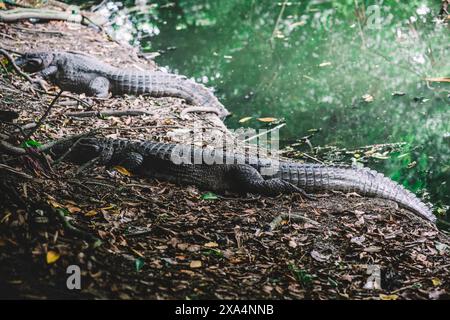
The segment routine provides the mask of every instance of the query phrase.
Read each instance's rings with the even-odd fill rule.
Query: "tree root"
[[[97,111],[77,112],[67,113],[66,115],[70,117],[83,118],[94,117],[98,117],[100,118],[108,116],[130,116],[149,115],[153,115],[154,113],[144,110],[134,109],[131,109],[127,110],[111,110]]]
[[[63,143],[83,137],[88,135],[94,132],[95,131],[93,131],[89,133],[85,133],[74,135],[57,140],[49,142],[43,145],[36,148],[37,152],[44,152],[50,149],[59,144]],[[2,149],[6,152],[13,155],[23,155],[27,154],[27,150],[26,148],[18,147],[14,146],[9,143],[5,141],[0,141],[0,149]]]

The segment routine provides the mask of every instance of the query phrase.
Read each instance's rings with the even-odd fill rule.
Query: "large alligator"
[[[399,205],[435,223],[436,219],[429,207],[422,202],[412,193],[380,173],[370,169],[336,165],[305,164],[293,162],[271,160],[267,158],[237,154],[216,149],[203,149],[188,145],[160,143],[150,141],[140,142],[117,139],[95,138],[84,138],[72,147],[71,156],[72,160],[79,162],[84,162],[94,159],[105,165],[120,165],[137,174],[146,176],[179,184],[192,184],[204,189],[218,192],[229,191],[243,193],[252,193],[272,196],[284,193],[300,193],[330,190],[349,192],[355,192],[363,196],[374,197],[395,201]],[[63,152],[69,147],[61,145],[56,147],[52,150],[57,153]]]
[[[80,53],[70,52],[32,52],[24,54],[15,61],[17,65],[22,67],[27,72],[39,72],[43,77],[64,90],[77,93],[84,93],[88,95],[99,97],[106,97],[111,93],[115,95],[131,94],[135,95],[148,94],[155,97],[170,96],[184,99],[190,104],[201,107],[207,107],[209,111],[214,108],[221,118],[225,118],[229,113],[214,95],[212,91],[204,86],[182,76],[158,71],[141,71],[115,67],[105,63],[91,56]]]

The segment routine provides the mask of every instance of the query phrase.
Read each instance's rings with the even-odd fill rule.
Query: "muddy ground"
[[[191,299],[257,299],[445,299],[450,297],[450,242],[448,236],[437,228],[391,202],[338,193],[322,194],[314,202],[297,195],[272,198],[228,194],[208,199],[206,191],[130,176],[119,168],[91,167],[77,174],[78,166],[51,158],[30,149],[25,156],[0,154],[0,175],[0,298]],[[182,100],[173,98],[131,97],[96,99],[66,93],[56,103],[45,122],[33,136],[33,140],[41,143],[95,130],[95,135],[182,142],[194,141],[197,145],[212,144],[224,135],[235,138],[214,114],[189,114],[185,120],[180,117],[180,111],[187,106]],[[105,33],[91,28],[61,21],[35,24],[28,22],[0,23],[1,48],[19,52],[42,49],[59,49],[81,51],[98,57],[114,65],[150,69],[158,67],[133,49],[112,41]],[[11,110],[20,113],[13,125],[0,123],[0,137],[17,147],[24,139],[18,127],[37,122],[59,89],[48,86],[48,93],[36,89],[12,69],[7,60],[2,59],[3,68],[0,74],[0,110]],[[122,110],[133,109],[146,110],[148,114],[136,116],[80,118],[69,116],[70,112],[100,111],[105,109]],[[66,268],[73,264],[80,266],[82,273],[82,290],[68,290]],[[203,132],[202,140],[192,136],[194,126]]]

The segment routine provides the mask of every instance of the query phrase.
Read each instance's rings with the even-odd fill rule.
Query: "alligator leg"
[[[144,159],[142,155],[140,154],[141,153],[124,151],[117,155],[118,159],[122,159],[121,161],[117,163],[119,165],[124,167],[129,170],[133,172],[135,172],[140,168],[143,163]]]
[[[59,69],[55,66],[49,66],[49,67],[42,70],[38,73],[44,78],[47,78],[55,74],[58,70]]]
[[[89,93],[95,97],[104,98],[108,97],[110,84],[108,79],[104,77],[95,77],[89,84]]]
[[[237,165],[232,170],[233,177],[237,183],[237,187],[242,191],[270,196],[275,196],[284,193],[301,193],[306,199],[314,200],[314,197],[308,194],[302,189],[286,181],[276,178],[265,180],[256,169],[249,165]]]

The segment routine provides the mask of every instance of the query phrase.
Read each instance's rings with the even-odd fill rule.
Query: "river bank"
[[[119,169],[91,167],[79,174],[77,166],[62,162],[57,164],[48,157],[32,152],[23,156],[1,154],[0,263],[0,297],[40,298],[195,299],[256,299],[427,299],[450,298],[449,238],[435,227],[391,202],[338,193],[323,194],[315,201],[306,200],[297,195],[268,198],[264,197],[212,196],[194,187],[183,188],[167,183],[142,179]],[[194,124],[203,131],[201,144],[213,144],[217,136],[234,136],[214,114],[191,114],[186,120],[179,116],[186,103],[177,98],[117,97],[104,100],[69,94],[57,100],[44,123],[33,135],[32,140],[42,144],[68,136],[94,131],[102,136],[181,142],[192,142]],[[43,23],[17,22],[0,24],[1,47],[17,53],[40,49],[81,51],[98,57],[114,65],[150,69],[159,67],[133,49],[116,43],[104,33],[94,28],[63,21],[52,21]],[[0,110],[17,112],[19,116],[12,125],[0,124],[2,138],[17,146],[23,139],[17,127],[35,123],[48,109],[58,90],[50,87],[47,94],[34,88],[14,71],[6,60],[1,60],[5,67],[0,74]],[[142,115],[75,117],[69,113],[110,110],[124,111],[132,109],[147,112]],[[82,269],[82,290],[67,290],[67,266],[76,264]],[[76,227],[79,232],[68,227],[68,223]]]

